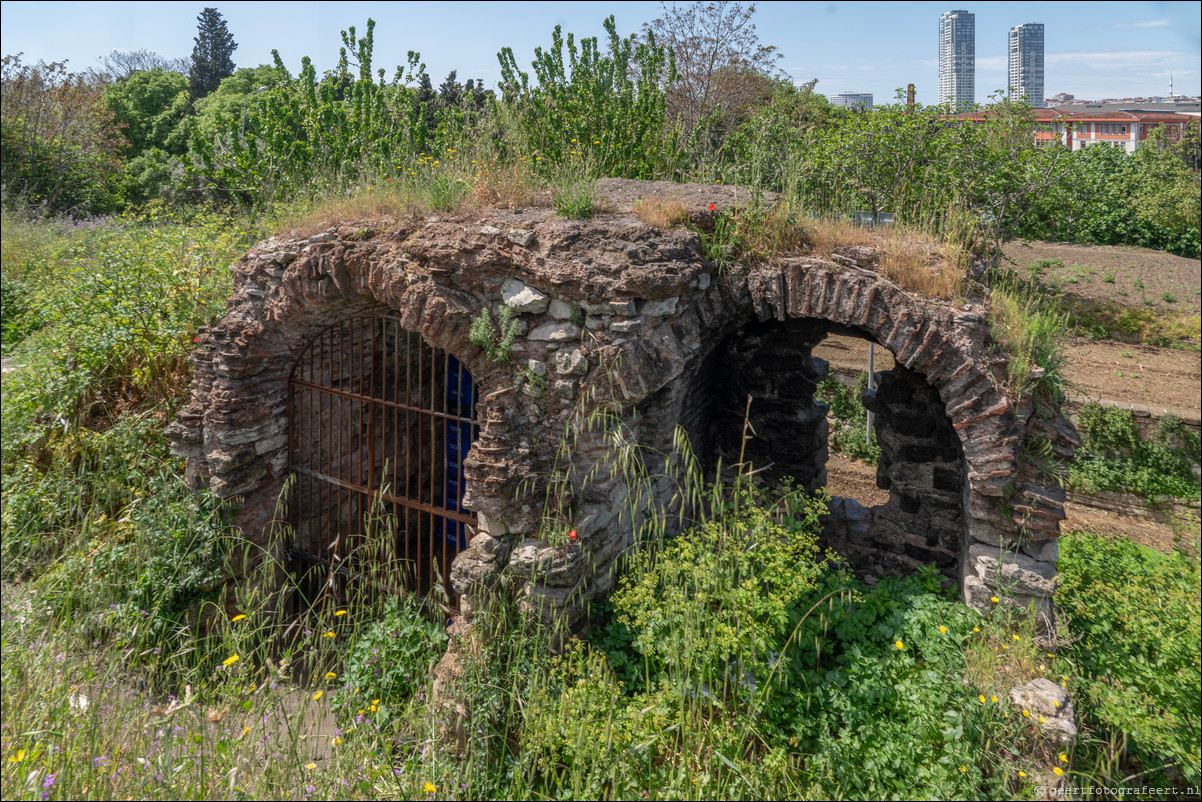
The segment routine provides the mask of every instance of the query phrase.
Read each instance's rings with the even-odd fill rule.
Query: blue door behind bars
[[[462,504],[464,488],[463,463],[477,433],[477,426],[467,421],[447,419],[444,453],[443,507],[454,512],[467,513]],[[471,418],[478,396],[478,389],[467,369],[452,355],[448,355],[446,385],[446,410],[449,415],[462,418]],[[467,536],[464,523],[443,518],[442,523],[444,540],[447,545],[458,550],[467,548]]]

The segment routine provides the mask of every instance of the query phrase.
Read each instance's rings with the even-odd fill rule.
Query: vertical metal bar
[[[869,389],[875,389],[875,342],[870,340],[869,356],[868,379],[867,385]],[[866,444],[871,442],[872,433],[874,422],[874,416],[873,411],[869,410],[866,417]]]
[[[376,467],[375,463],[376,449],[375,438],[376,434],[375,419],[377,404],[373,401],[368,401],[368,447],[367,482],[364,486],[374,495],[375,491],[374,484]],[[369,397],[375,398],[374,362],[376,343],[376,331],[377,321],[373,319],[372,324],[370,342],[370,348],[368,356]],[[367,533],[370,553],[374,546],[373,536],[376,525],[374,503],[369,511],[371,517],[367,529]]]

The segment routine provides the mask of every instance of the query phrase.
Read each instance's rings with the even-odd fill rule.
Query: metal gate
[[[454,356],[426,344],[419,335],[403,328],[396,317],[372,315],[350,318],[325,328],[311,340],[294,364],[288,385],[289,455],[290,486],[288,512],[294,538],[288,553],[302,573],[302,588],[311,599],[323,589],[341,594],[349,582],[365,581],[372,590],[415,593],[456,608],[459,599],[450,584],[450,562],[467,544],[466,526],[476,521],[463,507],[463,462],[479,430],[475,410],[478,392],[467,370]]]

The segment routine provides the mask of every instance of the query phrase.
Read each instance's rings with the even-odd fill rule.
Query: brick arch
[[[554,453],[579,406],[600,399],[623,409],[639,442],[659,446],[674,427],[693,367],[715,337],[734,332],[746,321],[811,320],[862,331],[935,387],[963,449],[965,471],[960,575],[967,600],[988,609],[989,597],[1011,583],[1022,600],[1050,601],[1063,494],[1024,464],[1023,442],[1034,435],[1048,440],[1060,459],[1070,459],[1075,438],[1070,426],[1056,414],[1035,417],[1029,404],[1008,400],[988,346],[984,309],[916,298],[871,270],[803,257],[721,273],[705,259],[697,233],[680,228],[658,229],[621,213],[587,221],[564,220],[545,209],[494,210],[378,232],[349,223],[307,240],[272,239],[255,247],[235,265],[235,290],[225,317],[198,337],[192,399],[169,430],[176,452],[186,457],[188,483],[243,502],[237,518],[246,537],[265,544],[286,462],[286,385],[293,358],[321,326],[362,311],[390,310],[429,343],[459,357],[481,387],[479,438],[466,465],[471,508],[479,515],[479,534],[451,566],[454,587],[474,594],[499,583],[551,619],[576,621],[590,598],[607,591],[631,541],[634,515],[614,514],[630,498],[622,477],[586,470],[606,448],[603,438],[581,433],[573,454],[578,463],[561,484],[570,487],[570,520],[579,538],[566,548],[543,537],[543,493],[555,472]],[[522,329],[512,363],[493,364],[468,340],[472,321],[482,309],[496,310],[503,303],[516,312]],[[670,185],[667,190],[686,193],[694,223],[704,227],[711,207],[729,208],[735,190],[704,185]]]
[[[294,250],[269,242],[240,261],[237,270],[245,277],[223,318],[197,335],[192,398],[170,431],[179,451],[188,457],[188,481],[194,486],[208,486],[216,496],[239,501],[235,522],[249,540],[266,546],[277,512],[287,470],[287,384],[295,362],[320,332],[343,319],[371,313],[398,315],[403,328],[463,362],[480,389],[478,447],[506,449],[506,437],[489,424],[498,418],[489,395],[503,380],[501,373],[468,338],[472,320],[482,306],[479,299],[429,280],[415,280],[401,271],[383,268],[388,262],[403,263],[403,256],[385,243],[311,242]],[[464,465],[469,485],[479,481],[490,485],[485,500],[502,494],[493,477],[482,474],[476,459]]]

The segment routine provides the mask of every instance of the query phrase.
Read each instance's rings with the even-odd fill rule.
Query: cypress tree
[[[196,100],[216,90],[223,79],[232,75],[235,68],[232,56],[237,46],[221,14],[215,8],[207,7],[197,16],[198,30],[192,55],[189,76],[189,91],[192,99]]]

